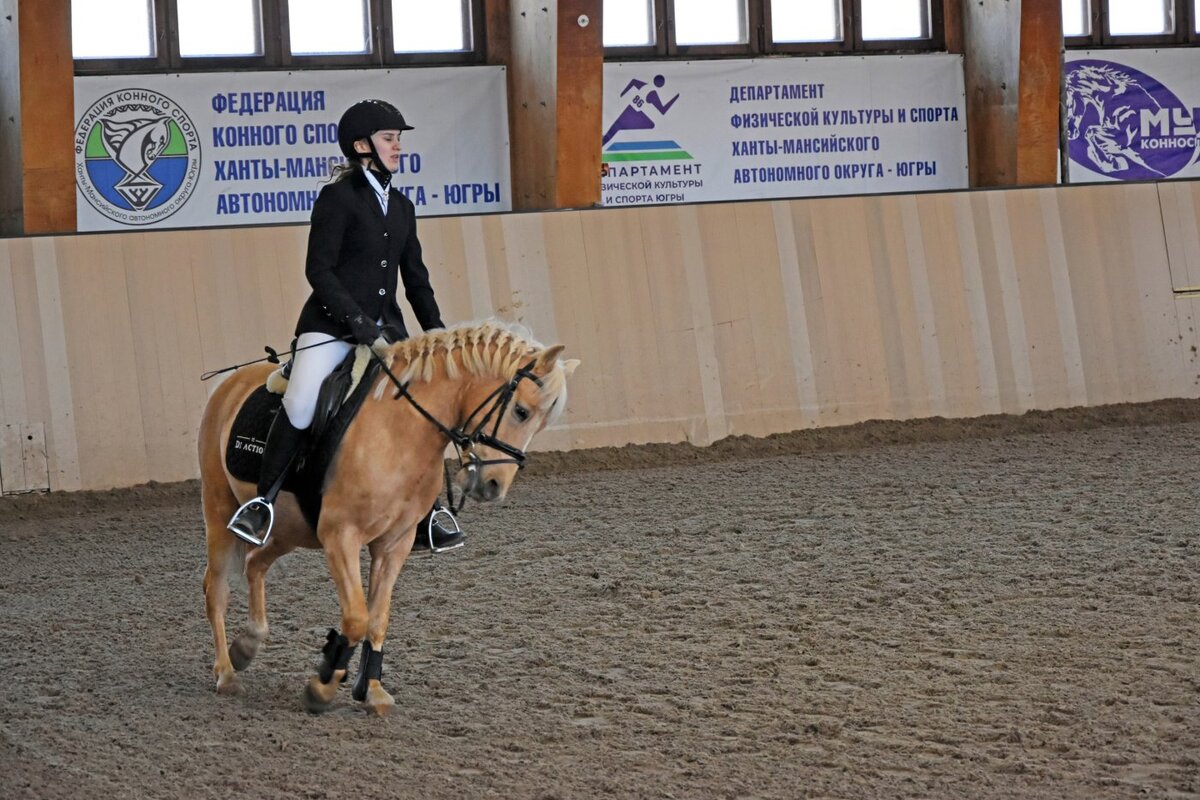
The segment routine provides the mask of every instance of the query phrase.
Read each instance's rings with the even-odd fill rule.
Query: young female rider
[[[423,330],[443,327],[416,232],[414,205],[389,183],[399,167],[401,132],[412,129],[393,105],[381,100],[365,100],[350,107],[339,120],[339,146],[348,161],[334,180],[322,189],[312,210],[305,274],[313,290],[302,309],[295,331],[298,338],[282,410],[276,417],[267,437],[256,497],[239,509],[227,527],[238,536],[256,546],[266,541],[273,519],[272,503],[313,419],[319,387],[326,376],[342,361],[355,342],[378,349],[408,336],[396,295],[398,279],[403,281],[406,297]],[[445,529],[427,516],[420,525],[414,549],[428,546],[430,529],[436,550],[463,544],[462,531]]]

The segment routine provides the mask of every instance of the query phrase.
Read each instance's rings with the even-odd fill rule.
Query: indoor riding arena
[[[331,711],[317,718],[302,711],[301,692],[338,608],[323,558],[309,550],[284,558],[268,577],[271,639],[234,698],[213,693],[210,638],[200,588],[205,550],[196,482],[6,500],[0,525],[5,665],[3,764],[9,798],[142,797],[759,797],[1194,797],[1200,790],[1200,674],[1194,453],[1200,444],[1200,403],[1165,402],[962,422],[880,423],[721,444],[535,454],[505,506],[466,512],[471,541],[462,551],[410,561],[397,586],[383,681],[398,701],[388,718],[367,715],[344,688]],[[245,595],[233,603],[235,628]]]
[[[260,2],[265,51],[222,72],[211,57],[189,59],[173,27],[191,0],[154,1],[170,52],[138,59],[82,58],[70,21],[87,3],[0,1],[10,18],[0,41],[1,123],[0,337],[0,795],[15,800],[174,798],[679,798],[1059,798],[1063,800],[1200,797],[1200,167],[1135,143],[1116,150],[1097,92],[1118,73],[1101,60],[1151,52],[1072,29],[1065,2],[927,3],[927,46],[863,45],[869,2],[844,0],[844,51],[769,46],[786,17],[772,0],[746,0],[747,20],[767,32],[747,49],[688,50],[676,28],[685,0],[649,2],[673,33],[661,44],[612,46],[602,0],[463,0],[479,48],[430,60],[391,52],[380,62],[287,55],[305,4]],[[407,181],[423,180],[419,251],[445,322],[510,322],[574,360],[563,410],[528,444],[528,458],[502,502],[467,501],[459,516],[468,544],[442,555],[411,555],[394,587],[380,682],[395,706],[374,708],[351,696],[360,654],[327,709],[315,714],[304,693],[331,663],[321,648],[345,618],[330,563],[319,549],[300,549],[277,560],[265,579],[269,637],[220,693],[205,590],[207,552],[199,450],[206,405],[224,382],[271,349],[284,355],[305,298],[310,212],[252,211],[268,180],[236,178],[258,154],[245,131],[295,100],[277,130],[285,156],[287,124],[322,137],[350,101],[392,86],[406,117]],[[948,94],[954,125],[894,143],[909,115],[854,134],[937,169],[932,183],[787,183],[755,154],[801,133],[721,132],[720,155],[705,156],[698,75],[711,86],[740,69],[717,93],[724,128],[756,121],[764,93],[805,92],[803,108],[839,108],[873,91]],[[654,146],[654,158],[689,167],[687,194],[635,203],[615,183]],[[475,183],[441,164],[489,152],[469,131],[492,101],[500,107],[500,176]],[[1188,0],[1168,0],[1185,31],[1150,42],[1200,76],[1200,25]],[[117,145],[136,124],[180,170],[179,187]],[[234,574],[227,623],[231,640],[250,625],[248,580]],[[171,217],[136,219],[146,196],[188,191]],[[1178,109],[1200,108],[1200,81],[1175,85]],[[388,31],[404,5],[362,0]],[[1177,118],[1144,108],[1143,138]],[[814,69],[789,85],[753,71]],[[1082,172],[1086,158],[1106,159],[1103,179]],[[272,202],[301,202],[304,192],[281,188]],[[914,75],[949,74],[948,91]],[[1100,25],[1118,1],[1095,0]],[[193,127],[204,156],[188,155]]]

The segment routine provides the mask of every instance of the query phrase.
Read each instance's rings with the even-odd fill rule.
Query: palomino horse
[[[315,531],[305,520],[293,494],[279,495],[273,532],[264,546],[251,549],[226,529],[226,523],[240,504],[255,494],[255,486],[233,479],[226,469],[225,451],[234,419],[243,402],[268,376],[270,365],[237,372],[215,391],[204,410],[199,437],[203,510],[207,534],[208,563],[204,581],[207,615],[212,628],[216,653],[214,669],[218,694],[234,694],[240,689],[236,671],[247,667],[268,635],[265,577],[273,561],[296,548],[323,548],[341,606],[341,635],[331,630],[318,674],[310,679],[304,695],[307,709],[322,712],[333,700],[359,642],[366,640],[353,696],[378,713],[385,713],[394,703],[379,681],[393,587],[413,545],[416,526],[440,494],[445,446],[449,437],[461,455],[455,482],[466,495],[480,501],[499,500],[507,493],[533,436],[556,418],[566,402],[566,380],[580,362],[559,359],[563,346],[543,347],[512,327],[490,322],[435,332],[392,345],[384,360],[391,362],[391,374],[382,374],[351,424],[325,476],[321,511]],[[248,628],[228,644],[224,625],[229,596],[227,575],[241,560],[248,585]],[[358,559],[364,545],[372,556],[365,597]]]

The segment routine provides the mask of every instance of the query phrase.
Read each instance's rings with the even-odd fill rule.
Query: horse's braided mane
[[[456,325],[448,329],[432,331],[391,345],[392,371],[402,383],[433,381],[436,366],[440,363],[445,369],[446,378],[458,380],[465,369],[467,374],[480,377],[495,377],[508,380],[537,353],[545,349],[544,345],[533,339],[529,331],[519,324],[493,320]],[[541,403],[545,407],[557,400],[566,387],[563,369],[555,368],[542,380]],[[382,383],[375,391],[376,398],[381,396],[384,387]]]

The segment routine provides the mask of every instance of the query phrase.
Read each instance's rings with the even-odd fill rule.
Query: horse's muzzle
[[[467,466],[460,471],[460,478],[459,485],[464,494],[477,502],[489,502],[502,498],[507,491],[498,480],[486,476],[482,468]]]

